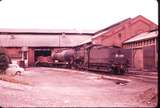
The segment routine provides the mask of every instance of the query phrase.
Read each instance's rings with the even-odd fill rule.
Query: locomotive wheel
[[[113,75],[114,74],[118,74],[119,72],[118,68],[117,67],[113,67],[112,70]]]
[[[119,75],[123,75],[125,71],[126,70],[116,67],[114,69],[114,74]]]
[[[39,67],[39,63],[36,63],[35,66],[38,67]]]
[[[117,74],[120,75],[121,73],[121,69],[119,68],[117,68]]]
[[[124,69],[120,69],[120,73],[122,76],[125,72],[125,70]]]

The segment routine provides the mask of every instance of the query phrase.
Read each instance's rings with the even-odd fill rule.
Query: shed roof
[[[138,35],[123,42],[124,43],[129,43],[143,40],[157,37],[158,35],[158,31],[156,30],[157,31],[153,31],[142,33]]]
[[[37,36],[33,35],[0,35],[0,46],[5,47],[21,47],[25,46],[30,47],[73,47],[79,45],[90,38],[91,38],[91,36],[85,35],[35,35]]]
[[[152,26],[156,26],[157,29],[157,25],[155,24],[151,21],[141,15],[139,15],[133,18],[128,18],[119,22],[112,25],[106,28],[100,30],[96,32],[95,33],[93,37],[91,38],[96,38],[102,36],[108,36],[105,34],[111,31],[112,33],[112,29],[113,30],[117,27],[122,26],[120,25],[124,26],[122,25],[128,22],[130,23],[128,24],[134,24],[138,19],[138,21],[142,21],[148,24],[152,24]]]
[[[85,30],[71,29],[24,29],[20,28],[22,29],[15,28],[11,29],[13,28],[10,29],[6,28],[0,28],[0,32],[16,33],[91,33],[91,34],[95,32],[95,30]]]

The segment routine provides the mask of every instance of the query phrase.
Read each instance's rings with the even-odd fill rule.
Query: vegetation
[[[8,64],[9,64],[11,60],[10,59],[5,52],[4,48],[0,48],[0,74],[5,74],[5,70],[8,68]]]

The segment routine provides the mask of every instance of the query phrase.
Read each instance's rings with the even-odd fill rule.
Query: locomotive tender
[[[125,49],[118,47],[109,47],[101,45],[91,45],[84,48],[80,51],[77,51],[76,55],[75,64],[77,69],[93,70],[96,71],[103,71],[110,72],[116,74],[121,74],[125,73],[128,69],[130,62],[129,64],[129,59],[131,56],[131,51],[127,49]]]

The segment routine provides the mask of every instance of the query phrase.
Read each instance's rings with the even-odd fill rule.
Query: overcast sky
[[[0,28],[27,28],[48,29],[74,29],[85,30],[83,29],[90,30],[98,30],[106,27],[125,19],[131,17],[131,18],[135,17],[139,15],[142,15],[157,24],[158,24],[158,9],[157,0],[2,0],[0,3]]]

